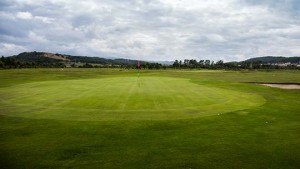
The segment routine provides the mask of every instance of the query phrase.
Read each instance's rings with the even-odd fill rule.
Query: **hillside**
[[[47,65],[52,64],[72,64],[76,63],[87,64],[111,65],[127,66],[128,65],[136,65],[138,61],[137,60],[123,59],[109,59],[97,57],[80,56],[76,56],[60,54],[56,54],[44,52],[24,52],[17,55],[11,56],[10,57],[22,62]],[[148,63],[143,61],[140,63]]]
[[[244,62],[249,62],[247,63],[253,62],[257,62],[265,64],[269,63],[273,64],[278,63],[289,63],[287,62],[294,63],[300,63],[300,57],[290,57],[274,56],[266,56],[262,57],[259,57],[253,58],[243,61]]]
[[[65,57],[64,56],[55,54],[43,52],[24,52],[17,55],[11,56],[13,58],[19,61],[25,62],[36,63],[44,64],[47,63],[56,63],[69,61],[70,60]]]

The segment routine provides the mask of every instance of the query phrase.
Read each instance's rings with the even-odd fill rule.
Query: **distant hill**
[[[27,62],[39,64],[45,64],[64,63],[64,64],[71,63],[86,63],[91,64],[112,65],[124,65],[122,66],[131,65],[136,65],[138,61],[137,60],[123,59],[111,59],[96,57],[80,56],[76,56],[60,54],[56,54],[44,52],[24,52],[17,55],[11,56],[10,57],[23,62]],[[141,63],[146,63],[148,62],[141,61]]]
[[[42,64],[49,63],[56,63],[69,61],[69,59],[68,59],[62,55],[52,54],[53,53],[39,52],[24,52],[17,55],[11,56],[13,58],[20,61],[24,62],[39,63],[44,63]]]
[[[300,63],[300,57],[290,57],[274,56],[263,56],[265,57],[260,57],[252,58],[244,61],[242,61],[247,63],[254,62],[259,62],[263,64],[272,63],[270,64],[281,63],[289,63],[287,62],[293,63],[295,64]]]

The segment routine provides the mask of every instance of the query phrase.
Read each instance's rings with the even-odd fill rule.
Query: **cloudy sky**
[[[300,55],[300,0],[80,0],[0,0],[0,54],[5,56],[17,54],[26,51],[44,51],[65,54],[110,57],[117,57],[146,60],[201,59],[222,60],[226,61],[243,60],[247,58],[268,55],[276,55],[293,56]]]

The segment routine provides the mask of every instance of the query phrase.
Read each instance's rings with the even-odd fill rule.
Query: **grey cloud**
[[[80,55],[124,57],[136,59],[155,60],[169,60],[189,58],[206,59],[240,60],[251,57],[265,55],[299,55],[299,26],[299,1],[293,0],[278,1],[264,0],[229,0],[223,1],[213,0],[209,1],[201,0],[182,1],[178,0],[130,0],[126,1],[116,0],[104,0],[100,2],[95,0],[79,1],[61,1],[53,0],[49,1],[15,0],[10,1],[4,0],[0,2],[0,37],[1,55],[11,55],[23,49],[30,50],[57,52]],[[26,12],[31,13],[32,17],[25,20],[16,17],[19,12]],[[14,53],[13,46],[18,49]]]
[[[0,1],[0,8],[1,10],[6,8],[10,6],[10,1],[8,0],[4,0]]]
[[[248,5],[253,5],[266,6],[275,12],[285,13],[290,15],[290,17],[299,18],[300,10],[300,1],[298,0],[275,0],[277,1],[271,0],[241,0]]]

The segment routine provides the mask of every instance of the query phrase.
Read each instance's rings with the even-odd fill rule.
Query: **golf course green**
[[[14,70],[0,70],[0,168],[240,168],[300,168],[300,90],[287,90],[258,85],[252,82],[277,83],[300,83],[300,71],[224,71],[202,70],[139,70],[99,69],[18,69]]]
[[[12,110],[5,114],[15,116],[35,118],[45,118],[71,120],[132,120],[136,119],[153,120],[165,120],[187,118],[212,115],[246,109],[264,104],[264,99],[258,95],[213,87],[209,87],[191,83],[188,79],[160,77],[142,77],[131,76],[127,77],[119,77],[99,79],[71,80],[52,81],[42,82],[28,83],[11,87],[3,88],[0,92],[2,96],[2,105],[6,106],[8,111],[12,106]]]

